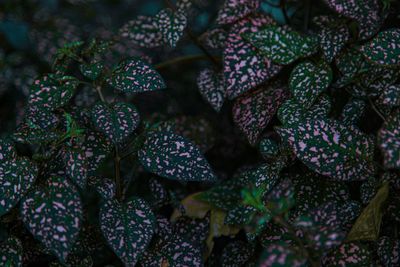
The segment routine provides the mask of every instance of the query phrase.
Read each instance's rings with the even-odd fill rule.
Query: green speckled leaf
[[[0,138],[0,162],[9,161],[14,160],[17,156],[17,154],[13,144],[10,140],[4,138]]]
[[[145,251],[150,242],[154,232],[156,219],[148,204],[139,198],[133,198],[122,204],[113,199],[106,200],[102,205],[100,209],[100,223],[103,234],[109,245],[126,266],[134,266],[143,252]]]
[[[107,139],[102,133],[95,131],[88,130],[85,135],[85,138],[81,148],[84,153],[87,160],[88,175],[92,175],[111,152],[113,147],[111,142],[107,140]]]
[[[82,189],[86,188],[87,178],[87,160],[85,155],[83,151],[77,149],[75,150],[70,149],[72,150],[67,150],[64,155],[65,169],[66,174],[67,174],[72,181]]]
[[[93,125],[106,136],[110,140],[115,143],[119,143],[123,141],[136,129],[139,124],[139,114],[135,106],[131,104],[127,103],[115,103],[110,106],[102,102],[98,102],[92,109],[91,112],[91,117]]]
[[[259,262],[257,266],[262,267],[289,267],[287,266],[294,267],[304,267],[308,266],[307,261],[304,257],[297,253],[298,248],[289,245],[283,241],[279,241],[269,245],[264,251],[260,257]]]
[[[12,159],[11,158],[6,161],[0,162],[0,217],[6,213],[19,202],[19,201],[31,187],[34,183],[36,179],[38,172],[38,168],[35,163],[26,158]]]
[[[234,22],[244,17],[257,10],[260,5],[260,0],[225,0],[224,5],[219,9],[218,16],[216,20],[217,23],[221,25],[225,24],[229,24]]]
[[[299,58],[308,56],[316,52],[318,44],[316,39],[311,37],[301,35],[301,34],[286,27],[282,27],[271,25],[262,30],[252,33],[245,34],[242,36],[258,49],[267,57],[277,63],[286,65],[291,63]]]
[[[68,255],[78,237],[82,222],[82,204],[77,189],[64,177],[51,177],[46,182],[45,186],[32,191],[25,197],[21,205],[21,214],[23,222],[35,238],[39,240],[44,246],[57,256],[61,262],[65,262]]]
[[[157,14],[155,18],[158,30],[160,31],[163,39],[163,42],[167,44],[172,47],[175,47],[183,35],[185,29],[187,24],[187,19],[185,14],[181,11],[175,11],[175,12],[170,9],[163,9]]]
[[[143,148],[138,151],[138,156],[141,163],[148,171],[166,178],[171,179],[185,181],[195,181],[212,182],[216,180],[216,177],[211,167],[201,153],[198,147],[190,141],[183,137],[170,132],[151,132],[147,134]]]
[[[95,188],[102,198],[107,199],[112,199],[115,195],[116,191],[116,187],[115,183],[111,179],[94,176],[88,178],[88,185]]]
[[[157,27],[156,19],[154,17],[144,16],[141,15],[134,19],[135,20],[130,21],[123,26],[120,30],[120,36],[127,38],[134,44],[141,47],[150,48],[159,47],[163,45],[163,39],[162,35],[160,31]]]
[[[211,69],[206,69],[201,71],[197,79],[197,83],[200,93],[207,102],[212,106],[215,111],[219,112],[224,102],[225,98],[225,87],[222,73],[215,73],[215,71]]]
[[[223,250],[220,258],[220,262],[222,267],[228,267],[245,266],[246,262],[251,259],[252,256],[254,252],[254,250],[250,244],[240,241],[234,241],[225,246]]]
[[[116,89],[124,92],[135,93],[158,90],[166,88],[164,81],[158,72],[151,66],[145,62],[140,59],[136,58],[123,61],[114,69],[111,77],[108,81],[109,84]]]
[[[103,70],[104,66],[102,62],[95,62],[91,63],[83,64],[79,65],[79,68],[82,74],[87,78],[91,80],[96,80]]]
[[[391,85],[384,89],[379,99],[379,102],[390,107],[395,107],[400,106],[400,84],[393,84],[395,85]]]
[[[395,112],[397,113],[392,114],[387,121],[380,130],[378,134],[378,142],[381,149],[383,153],[384,159],[384,163],[385,167],[389,168],[393,168],[400,169],[400,112]]]

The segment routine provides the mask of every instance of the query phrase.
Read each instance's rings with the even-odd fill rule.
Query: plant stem
[[[375,105],[371,99],[372,98],[368,97],[369,102],[372,108],[383,121],[386,122],[386,119],[385,118]]]
[[[122,193],[122,189],[120,173],[120,161],[121,159],[119,155],[118,145],[115,145],[115,154],[114,158],[115,174],[116,192],[116,198],[119,199],[121,198]]]
[[[200,60],[208,59],[209,58],[205,55],[201,54],[197,55],[192,55],[179,57],[166,61],[160,63],[156,65],[155,66],[156,69],[162,69],[167,67],[171,65],[174,65],[180,63],[188,63],[193,61]],[[214,57],[214,60],[218,61],[219,59]]]
[[[102,102],[106,103],[106,102],[101,90],[101,86],[96,86],[96,90]]]

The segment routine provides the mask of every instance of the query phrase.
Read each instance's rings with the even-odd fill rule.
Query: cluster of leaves
[[[314,5],[307,1],[222,0],[209,3],[199,0],[161,1],[150,14],[130,16],[112,31],[89,26],[91,33],[74,34],[81,29],[58,19],[48,28],[39,25],[43,15],[52,13],[49,9],[29,10],[37,1],[24,1],[6,2],[4,20],[0,25],[2,50],[0,67],[10,73],[1,77],[0,98],[14,96],[16,109],[4,108],[1,112],[14,111],[13,115],[0,115],[5,119],[12,117],[15,122],[1,122],[0,159],[0,266],[7,266],[239,266],[400,266],[400,212],[400,4],[387,0],[322,0]],[[80,8],[95,7],[99,12],[110,5],[81,0],[59,1],[75,15]],[[21,44],[21,40],[38,42],[34,53]],[[25,12],[32,12],[31,29],[21,22],[28,19]],[[116,1],[122,15],[129,1]],[[34,77],[25,74],[33,69]]]

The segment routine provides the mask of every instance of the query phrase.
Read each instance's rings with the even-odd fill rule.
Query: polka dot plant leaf
[[[212,182],[216,180],[216,177],[211,167],[201,153],[198,147],[190,141],[183,137],[170,132],[150,132],[146,137],[146,139],[142,149],[138,151],[138,156],[141,163],[146,170],[153,173],[169,179],[184,181],[197,181]]]
[[[139,258],[146,249],[149,244],[154,233],[155,225],[155,216],[146,202],[138,198],[133,198],[124,203],[120,203],[114,199],[110,199],[105,201],[100,208],[100,219],[101,230],[108,244],[126,266],[134,266],[138,262]]]
[[[167,44],[171,47],[175,47],[183,35],[187,24],[187,19],[185,14],[181,11],[174,11],[170,9],[163,9],[155,16],[157,28],[160,32],[162,37],[163,42]]]
[[[22,242],[18,239],[15,237],[11,237],[1,243],[0,246],[0,251],[2,266],[9,266],[22,267],[23,265],[23,249]]]
[[[224,84],[223,75],[215,72],[211,69],[206,69],[201,71],[197,79],[197,83],[200,92],[204,99],[212,106],[215,111],[219,112],[224,102],[225,96],[225,88]]]
[[[158,28],[156,19],[153,17],[140,15],[135,19],[130,21],[123,26],[120,30],[120,35],[125,38],[127,38],[134,44],[138,46],[143,47],[151,48],[158,47],[163,45],[163,37],[161,32]]]
[[[244,17],[258,9],[260,5],[260,0],[225,0],[224,4],[220,10],[219,11],[217,19],[217,23],[222,25],[225,24],[230,24]]]
[[[397,112],[392,115],[379,131],[378,139],[379,145],[384,155],[384,163],[387,168],[396,168],[396,169],[400,168],[400,152],[399,148],[400,144],[400,112]]]
[[[377,253],[379,257],[381,263],[385,266],[392,267],[396,266],[400,264],[399,251],[400,253],[400,241],[397,239],[392,238],[387,236],[383,236],[378,240],[378,244]]]
[[[367,245],[356,242],[351,242],[349,243],[345,243],[331,252],[327,256],[323,258],[322,262],[323,262],[324,266],[331,267],[347,266],[351,267],[360,266],[372,266],[371,252],[368,248]]]
[[[61,262],[65,262],[78,236],[82,223],[82,204],[77,189],[64,177],[52,177],[46,181],[43,187],[38,187],[27,195],[21,203],[21,213],[22,219],[25,225],[35,238],[39,241],[58,258]]]

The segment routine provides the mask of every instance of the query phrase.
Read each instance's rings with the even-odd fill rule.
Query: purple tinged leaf
[[[88,178],[88,185],[95,188],[102,198],[107,200],[110,199],[114,198],[114,197],[116,193],[116,186],[113,180],[109,179],[110,178],[105,178],[94,176]]]
[[[344,243],[339,247],[334,250],[322,259],[323,266],[330,267],[357,266],[372,266],[371,252],[366,244],[364,244],[357,242],[351,242],[349,243]]]
[[[210,30],[201,35],[200,40],[208,47],[212,49],[223,49],[225,46],[228,35],[227,31],[221,28],[216,28],[211,30]]]
[[[152,17],[146,16],[138,16],[137,18],[125,24],[120,30],[120,36],[127,38],[134,44],[141,47],[150,48],[159,47],[163,45],[163,37],[161,32],[157,26],[156,19]]]
[[[390,116],[388,120],[384,123],[383,127],[379,130],[378,137],[378,142],[381,149],[383,153],[384,159],[384,163],[385,167],[389,168],[400,169],[400,112],[396,112]]]
[[[400,266],[400,240],[396,239],[387,236],[383,236],[378,240],[377,249],[377,253],[379,257],[381,263],[386,267],[391,267]]]
[[[211,69],[206,69],[201,71],[197,79],[197,83],[201,94],[206,101],[211,104],[211,105],[215,111],[219,112],[224,102],[226,92],[225,91],[225,87],[223,75],[222,73],[216,73]]]
[[[220,10],[219,8],[218,16],[216,20],[217,23],[221,25],[228,24],[230,24],[240,19],[245,17],[251,13],[252,13],[258,9],[260,5],[260,0],[225,0],[224,4]]]
[[[155,18],[157,27],[161,34],[164,43],[168,44],[172,48],[176,46],[178,42],[181,38],[187,25],[187,20],[186,16],[183,12],[179,10],[174,12],[170,9],[163,9],[157,14]]]
[[[65,172],[69,177],[79,188],[84,189],[85,189],[87,182],[87,160],[84,152],[80,150],[71,150],[64,151]]]
[[[12,141],[4,138],[0,138],[0,163],[3,162],[8,161],[12,161],[17,158],[17,154],[13,144],[10,142]]]
[[[284,267],[288,266],[295,267],[304,267],[308,266],[307,261],[304,257],[296,253],[297,249],[281,241],[279,241],[269,245],[264,251],[259,261],[258,266],[261,267]]]

